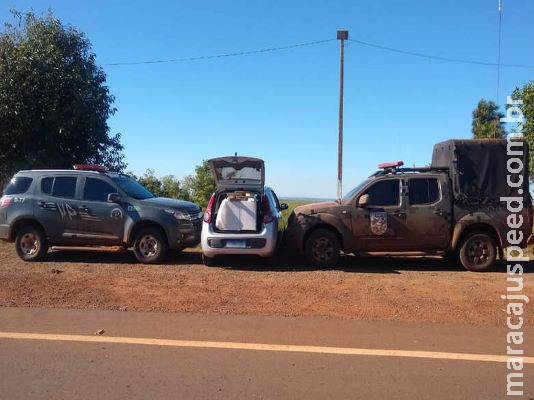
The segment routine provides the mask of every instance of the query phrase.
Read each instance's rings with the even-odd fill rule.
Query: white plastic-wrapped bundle
[[[238,231],[242,230],[251,231],[255,231],[257,222],[257,204],[254,198],[240,199],[225,198],[221,203],[216,218],[216,228],[225,231]]]

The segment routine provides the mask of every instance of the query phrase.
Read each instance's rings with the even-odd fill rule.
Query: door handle
[[[90,209],[86,206],[82,206],[84,205],[80,206],[79,209],[78,207],[79,211],[88,212],[86,213],[90,212]]]
[[[402,212],[395,212],[394,215],[395,216],[403,218],[406,216],[406,213]]]
[[[443,216],[445,213],[441,210],[435,210],[432,212],[436,215]]]

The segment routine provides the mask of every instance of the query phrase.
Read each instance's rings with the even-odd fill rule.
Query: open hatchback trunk
[[[264,202],[263,193],[265,178],[264,160],[247,157],[224,157],[208,160],[217,188],[213,198],[212,211],[212,221],[213,227],[217,232],[246,233],[259,232],[262,227]]]
[[[208,160],[209,164],[218,189],[224,188],[227,189],[243,190],[250,189],[262,191],[265,181],[265,172],[264,161],[256,158],[231,156],[229,157],[222,157]]]

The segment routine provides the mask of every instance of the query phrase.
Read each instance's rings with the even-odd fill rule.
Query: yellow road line
[[[401,357],[467,361],[490,362],[506,362],[509,357],[505,355],[498,355],[442,352],[406,350],[372,349],[366,348],[353,348],[318,346],[274,344],[209,341],[181,340],[148,338],[117,337],[78,335],[51,334],[13,332],[0,332],[0,339],[39,340],[77,342],[100,343],[145,345],[160,346],[194,348],[265,351],[280,352],[315,353],[324,354],[391,357]],[[534,364],[534,357],[523,357],[523,364]]]

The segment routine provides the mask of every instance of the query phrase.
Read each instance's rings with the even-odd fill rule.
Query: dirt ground
[[[193,250],[171,255],[167,264],[152,266],[138,264],[131,252],[80,250],[55,250],[50,252],[46,261],[38,263],[25,263],[17,257],[12,244],[0,242],[0,306],[6,306],[153,311],[295,316],[317,316],[335,318],[373,320],[421,321],[443,323],[460,323],[491,326],[502,326],[506,324],[505,302],[499,296],[506,293],[507,277],[504,264],[499,264],[498,273],[471,273],[438,258],[343,257],[338,268],[331,270],[320,270],[309,267],[300,257],[282,258],[276,263],[250,258],[225,258],[219,267],[205,267],[201,262],[200,251]],[[525,264],[523,294],[534,300],[534,264]],[[529,324],[534,320],[527,307],[525,322]]]

